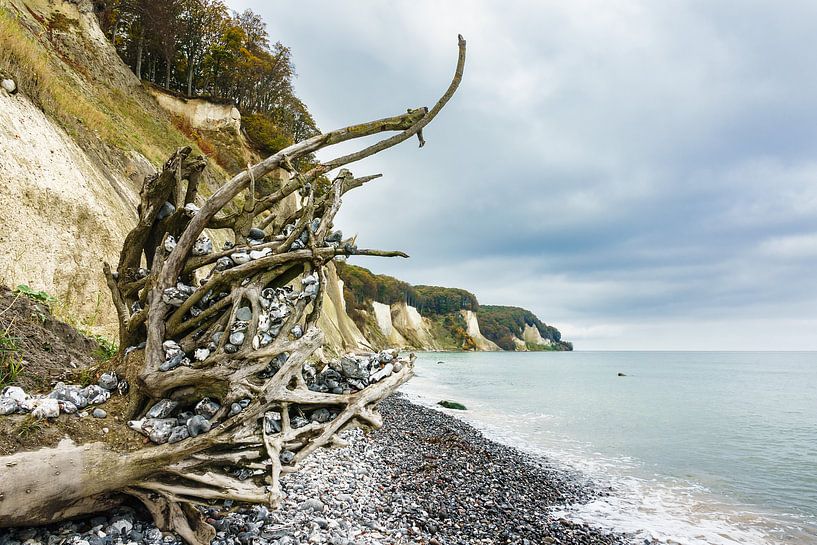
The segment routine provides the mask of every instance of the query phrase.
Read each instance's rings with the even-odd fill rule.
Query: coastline
[[[271,511],[259,506],[226,513],[221,502],[206,509],[206,515],[218,532],[213,545],[234,545],[324,543],[335,545],[420,544],[581,544],[618,545],[632,542],[626,536],[606,533],[598,529],[557,517],[551,508],[587,501],[603,493],[563,471],[551,468],[545,462],[487,438],[476,428],[441,411],[415,404],[397,393],[380,404],[385,426],[369,435],[357,430],[346,432],[347,448],[316,451],[305,463],[303,470],[282,480],[286,497],[280,509]],[[74,545],[159,544],[182,543],[176,535],[163,534],[132,509],[124,508],[104,516],[41,528],[15,529],[0,537],[0,545],[17,545],[32,539],[41,543],[60,542]]]

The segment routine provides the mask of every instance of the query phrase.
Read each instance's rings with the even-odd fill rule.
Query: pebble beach
[[[437,544],[630,544],[633,540],[556,517],[552,508],[587,501],[605,492],[578,478],[549,466],[546,460],[535,458],[485,438],[478,430],[443,412],[414,404],[398,394],[380,404],[385,426],[369,435],[357,430],[345,433],[348,448],[320,450],[308,459],[301,472],[287,476],[282,483],[286,498],[278,511],[258,506],[247,508],[219,503],[204,508],[210,523],[218,530],[213,545],[289,545],[319,543],[338,545]],[[98,545],[182,543],[180,537],[157,530],[138,508],[124,507],[106,515],[39,528],[0,530],[0,545]]]

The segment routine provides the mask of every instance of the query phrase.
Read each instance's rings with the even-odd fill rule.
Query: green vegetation
[[[0,6],[0,71],[15,80],[21,91],[74,137],[98,138],[108,145],[127,151],[134,148],[155,164],[161,164],[173,150],[190,143],[166,118],[156,116],[147,111],[133,96],[113,87],[105,86],[89,75],[87,66],[69,75],[64,65],[74,66],[77,62],[70,58],[58,59],[48,54],[48,44],[36,39],[15,14]],[[58,32],[74,32],[78,39],[85,39],[83,34],[75,31],[76,21],[62,15],[47,22],[45,37]],[[76,78],[86,75],[90,79],[80,85]],[[95,47],[89,44],[85,50],[92,51]]]
[[[24,438],[32,434],[34,434],[42,430],[43,426],[41,422],[33,416],[29,414],[18,423],[15,429],[18,438]]]
[[[561,334],[555,327],[549,326],[540,321],[534,314],[523,308],[507,306],[481,305],[476,313],[480,329],[483,335],[505,350],[516,350],[514,338],[522,339],[525,326],[535,326],[542,338],[552,342],[548,345],[539,345],[531,343],[527,343],[528,350],[572,350],[572,344],[561,341]]]
[[[123,61],[130,66],[138,77],[159,86],[172,93],[188,97],[200,97],[235,105],[243,115],[248,136],[261,152],[271,154],[294,142],[319,134],[315,122],[305,105],[295,95],[293,85],[295,70],[290,49],[279,42],[272,43],[265,23],[259,15],[248,9],[242,12],[231,12],[222,0],[109,0],[98,14],[100,26],[112,42]]]
[[[287,147],[293,143],[292,137],[284,131],[267,116],[259,113],[242,116],[242,124],[251,143],[261,152],[266,155],[271,155]]]
[[[466,406],[460,403],[453,401],[443,400],[436,403],[445,408],[457,410],[467,410]]]
[[[0,332],[0,390],[8,385],[13,384],[23,369],[22,358],[19,353],[19,348],[18,339],[9,334],[11,323],[6,329]]]
[[[432,334],[442,348],[461,350],[476,350],[475,342],[467,333],[467,327],[460,310],[475,311],[482,334],[503,349],[512,351],[518,349],[514,339],[522,339],[526,325],[536,327],[541,337],[552,342],[548,344],[525,343],[528,351],[572,350],[572,344],[561,340],[561,335],[557,328],[545,324],[529,311],[516,307],[480,305],[475,295],[463,289],[421,285],[414,286],[390,276],[374,274],[366,268],[339,262],[337,269],[339,278],[344,282],[344,297],[348,314],[363,332],[377,331],[377,327],[371,327],[371,302],[375,301],[389,305],[404,302],[414,307],[431,322]]]
[[[14,291],[15,294],[23,295],[34,301],[40,302],[49,305],[57,301],[56,299],[45,291],[36,291],[24,284],[19,284]]]
[[[414,286],[390,276],[375,274],[365,268],[340,262],[337,267],[339,277],[345,284],[344,296],[348,311],[366,309],[369,301],[376,301],[388,305],[403,302],[415,307],[423,315],[443,315],[464,310],[476,310],[479,306],[476,297],[466,290],[433,286]]]
[[[416,307],[420,313],[425,315],[442,314],[447,314],[464,310],[470,310],[475,311],[480,307],[475,295],[463,289],[420,285],[413,287],[413,296],[408,303]]]
[[[101,335],[93,334],[83,331],[81,331],[82,334],[92,339],[97,343],[98,347],[95,354],[97,358],[102,361],[107,361],[113,358],[118,352],[118,345]]]

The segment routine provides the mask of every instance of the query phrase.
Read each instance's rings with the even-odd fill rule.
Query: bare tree
[[[433,108],[410,109],[406,113],[323,133],[288,147],[231,178],[197,209],[198,179],[206,161],[191,157],[189,147],[175,152],[158,175],[147,178],[141,193],[138,223],[126,238],[116,270],[104,266],[119,320],[121,346],[145,346],[124,355],[116,371],[130,383],[128,410],[132,428],[149,436],[153,443],[133,452],[118,452],[103,442],[78,445],[66,441],[55,447],[0,457],[0,526],[43,524],[107,508],[130,496],[143,502],[161,528],[176,531],[191,544],[209,543],[214,533],[194,505],[218,498],[276,505],[280,499],[280,474],[298,470],[301,461],[317,448],[339,443],[337,433],[350,426],[381,426],[376,404],[412,375],[413,359],[397,360],[391,352],[367,359],[347,358],[320,368],[309,360],[324,338],[316,324],[321,308],[324,265],[339,255],[407,256],[403,253],[360,249],[331,229],[343,195],[380,175],[356,178],[343,167],[417,136],[423,146],[422,130],[450,100],[461,81],[465,60],[465,42],[460,36],[458,62],[452,82]],[[331,145],[384,132],[397,133],[355,152],[326,161],[301,174],[292,166],[298,159]],[[210,409],[205,417],[187,420],[188,438],[172,443],[166,436],[175,420],[164,418],[171,410],[203,405]],[[255,181],[278,167],[289,170],[292,176],[275,193],[257,197]],[[214,252],[204,230],[228,229],[233,246]],[[352,385],[340,393],[317,387],[316,376],[332,374]],[[287,197],[298,191],[304,205],[293,210],[278,205]],[[339,169],[329,188],[319,191],[316,179]]]

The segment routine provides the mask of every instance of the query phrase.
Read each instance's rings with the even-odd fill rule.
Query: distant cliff
[[[365,268],[340,262],[337,266],[337,286],[343,297],[342,312],[336,312],[338,305],[330,312],[330,321],[337,324],[329,329],[340,330],[344,325],[348,333],[344,348],[349,349],[371,347],[397,346],[428,350],[527,351],[552,350],[572,350],[572,344],[562,340],[559,330],[546,324],[529,311],[515,307],[480,305],[475,295],[463,289],[432,286],[414,286],[390,276],[375,274]]]

